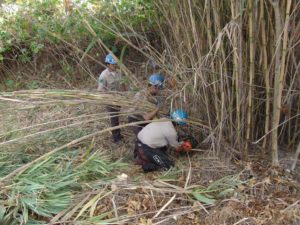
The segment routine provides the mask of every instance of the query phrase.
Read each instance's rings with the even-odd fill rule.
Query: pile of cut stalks
[[[170,155],[176,162],[176,166],[168,171],[144,174],[140,168],[132,163],[133,136],[130,130],[131,124],[126,123],[127,113],[125,109],[133,104],[128,96],[116,94],[105,94],[72,90],[33,90],[1,93],[0,100],[1,120],[0,141],[0,220],[3,225],[18,224],[218,224],[225,222],[229,224],[291,224],[299,219],[299,185],[292,179],[292,175],[279,170],[275,172],[267,169],[266,165],[257,163],[241,167],[227,159],[214,156],[213,151],[206,149],[176,158],[170,151]],[[122,132],[127,138],[121,145],[111,144],[109,120],[105,109],[105,105],[119,105],[124,109],[120,112]],[[191,118],[191,127],[197,134],[197,129],[192,128],[201,126],[201,122]],[[152,106],[142,105],[147,108]],[[262,212],[262,206],[266,209]]]

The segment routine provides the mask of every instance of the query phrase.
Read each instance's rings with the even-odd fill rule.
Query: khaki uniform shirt
[[[117,72],[113,71],[109,71],[109,69],[107,68],[101,73],[98,79],[98,91],[122,91],[121,88],[121,83],[122,79],[121,75]]]
[[[177,141],[177,132],[171,121],[163,121],[159,122],[152,122],[145,126],[138,134],[138,139],[143,143],[147,145],[152,148],[160,148],[169,145],[175,148],[177,148],[180,144],[182,144]]]

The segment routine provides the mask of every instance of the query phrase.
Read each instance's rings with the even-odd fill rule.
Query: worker
[[[134,100],[134,105],[135,106],[130,109],[128,119],[128,123],[146,121],[152,120],[153,118],[158,117],[158,114],[162,105],[161,100],[157,98],[159,93],[164,87],[164,83],[165,79],[163,75],[159,74],[155,73],[157,74],[152,74],[148,79],[148,85],[147,89],[145,89],[136,93],[133,100]],[[146,122],[135,125],[132,126],[132,130],[136,138],[141,129],[149,123]],[[151,110],[146,111],[143,107],[143,103],[145,103],[147,102],[153,105],[153,109]],[[134,150],[134,158],[138,157],[137,156],[137,151],[138,147],[136,143]]]
[[[171,116],[172,121],[161,119],[163,121],[158,121],[152,122],[145,126],[138,134],[137,143],[138,149],[137,154],[137,158],[135,159],[135,163],[142,166],[143,172],[148,172],[162,169],[167,171],[172,166],[174,166],[174,162],[170,160],[166,153],[166,147],[169,145],[174,148],[175,148],[176,152],[184,151],[188,152],[192,149],[191,145],[186,145],[186,143],[178,142],[177,131],[179,127],[187,124],[186,120],[188,116],[187,112],[181,109],[177,109],[171,113],[170,118]]]
[[[159,74],[153,74],[149,77],[148,82],[148,88],[139,92],[136,93],[134,97],[134,107],[131,108],[129,113],[131,113],[128,117],[128,122],[130,123],[135,122],[152,120],[155,117],[157,117],[159,111],[162,104],[161,105],[161,100],[159,100],[157,96],[164,86],[164,83],[165,79],[163,75]],[[136,137],[139,132],[147,123],[143,123],[145,124],[139,124],[131,127]],[[148,111],[142,110],[144,109],[139,106],[146,102],[147,101],[153,104],[153,109]]]
[[[108,54],[105,58],[105,63],[107,68],[101,73],[98,79],[98,91],[109,92],[116,92],[125,91],[125,87],[122,83],[122,78],[121,74],[117,72],[117,64],[115,60],[112,55],[113,54]],[[108,107],[107,105],[107,110],[110,116],[110,120],[111,124],[112,127],[120,125],[119,124],[119,117],[118,115],[120,111],[120,106],[110,105]],[[116,129],[112,130],[112,140],[114,143],[118,143],[122,138],[121,132],[120,129]]]

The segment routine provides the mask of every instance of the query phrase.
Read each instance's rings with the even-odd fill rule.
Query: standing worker
[[[128,116],[128,123],[143,121],[151,120],[156,117],[159,111],[161,106],[161,102],[157,97],[158,93],[163,89],[165,80],[164,76],[160,74],[153,74],[149,77],[148,82],[148,88],[144,90],[137,92],[135,96],[134,97],[135,106],[130,110],[131,115]],[[139,109],[139,105],[141,105],[146,102],[149,102],[153,104],[154,108],[154,109],[147,111],[144,109]],[[141,124],[133,126],[132,125],[133,132],[136,136],[140,131],[147,123],[143,124]]]
[[[137,145],[138,147],[136,163],[137,164],[141,165],[144,172],[148,172],[162,169],[167,170],[172,166],[174,166],[174,162],[169,159],[166,153],[166,147],[169,145],[176,149],[176,152],[184,151],[189,152],[192,148],[190,142],[178,142],[177,130],[179,126],[186,125],[186,120],[188,117],[188,113],[181,109],[176,109],[171,115],[171,119],[174,121],[162,121],[152,122],[145,126],[138,134]]]
[[[122,78],[121,74],[117,72],[117,64],[115,60],[112,55],[113,54],[108,54],[105,58],[105,63],[107,67],[100,75],[98,79],[98,91],[109,92],[116,92],[125,91],[125,87],[122,83]],[[119,124],[119,119],[118,115],[120,111],[120,106],[116,106],[111,105],[107,106],[107,110],[110,116],[110,120],[111,124],[112,127],[120,125]],[[121,132],[120,129],[114,129],[116,130],[112,130],[112,140],[114,143],[118,143],[122,138]]]
[[[134,102],[135,107],[131,108],[129,113],[131,113],[128,117],[128,123],[144,121],[152,120],[155,116],[156,118],[161,106],[161,102],[157,97],[158,93],[163,89],[165,80],[164,76],[160,74],[152,74],[148,79],[148,85],[147,89],[145,89],[136,93],[134,97]],[[132,129],[135,136],[136,137],[143,127],[147,125],[147,123],[142,123],[144,124],[140,124],[132,126]],[[144,105],[142,104],[146,102],[150,102],[153,106],[153,110],[146,111],[143,107],[139,107],[139,105]],[[134,150],[134,157],[136,160],[137,156],[137,151],[138,147],[136,143]]]

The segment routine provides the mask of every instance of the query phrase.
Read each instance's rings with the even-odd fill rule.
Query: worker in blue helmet
[[[187,125],[186,120],[187,118],[188,120],[188,116],[187,112],[181,109],[176,109],[178,110],[173,111],[171,115],[170,114],[171,119],[177,123],[179,125]]]
[[[176,109],[171,113],[170,117],[172,120],[161,119],[161,121],[152,122],[147,125],[138,133],[137,140],[138,151],[137,152],[137,158],[135,161],[136,164],[141,165],[144,172],[148,172],[156,170],[168,170],[172,166],[174,166],[174,162],[170,160],[166,153],[166,149],[168,145],[175,148],[176,152],[183,151],[190,151],[192,147],[186,147],[183,142],[179,142],[177,132],[178,127],[182,126],[187,124],[188,115],[187,112],[182,109]]]
[[[122,78],[119,72],[117,72],[117,64],[112,54],[108,54],[105,58],[106,69],[101,73],[98,79],[98,91],[123,91],[122,82]]]
[[[112,54],[108,54],[105,58],[106,69],[101,73],[98,79],[98,91],[105,92],[113,93],[125,91],[125,86],[123,83],[123,79],[121,75],[117,70],[117,63]],[[119,119],[118,115],[120,111],[120,106],[115,106],[109,105],[111,106],[107,106],[107,110],[110,116],[110,120],[111,124],[112,127],[120,125],[119,124]],[[118,143],[122,138],[121,132],[120,129],[114,129],[116,130],[112,130],[112,140],[114,143]]]
[[[165,80],[164,75],[156,73],[149,76],[148,81],[148,87],[136,93],[134,97],[134,104],[129,111],[128,121],[129,123],[147,121],[151,120],[155,118],[159,118],[159,112],[163,104],[162,103],[163,101],[161,96],[159,96],[161,90],[163,89]],[[132,126],[132,130],[135,136],[139,133],[142,128],[148,124],[147,122]],[[137,145],[134,152],[135,159],[137,155]],[[149,105],[149,108],[145,109],[144,105]]]
[[[164,87],[165,78],[162,74],[154,73],[156,74],[152,74],[149,78],[148,81],[150,85],[151,83],[151,86],[153,86],[157,87],[161,89]]]
[[[117,64],[115,60],[116,59],[114,59],[112,54],[108,54],[107,56],[106,54],[105,61],[106,64],[115,65]]]
[[[161,74],[152,74],[148,79],[148,85],[147,89],[144,89],[136,93],[134,97],[134,106],[128,111],[131,113],[128,118],[128,123],[132,122],[145,121],[151,120],[156,117],[158,117],[158,113],[162,105],[162,100],[161,96],[159,96],[160,91],[163,89],[165,80],[164,76]],[[138,126],[133,126],[133,131],[136,136],[138,133],[146,123],[145,124],[137,125]],[[153,105],[153,109],[151,110],[144,110],[143,106],[145,102],[147,102]]]

